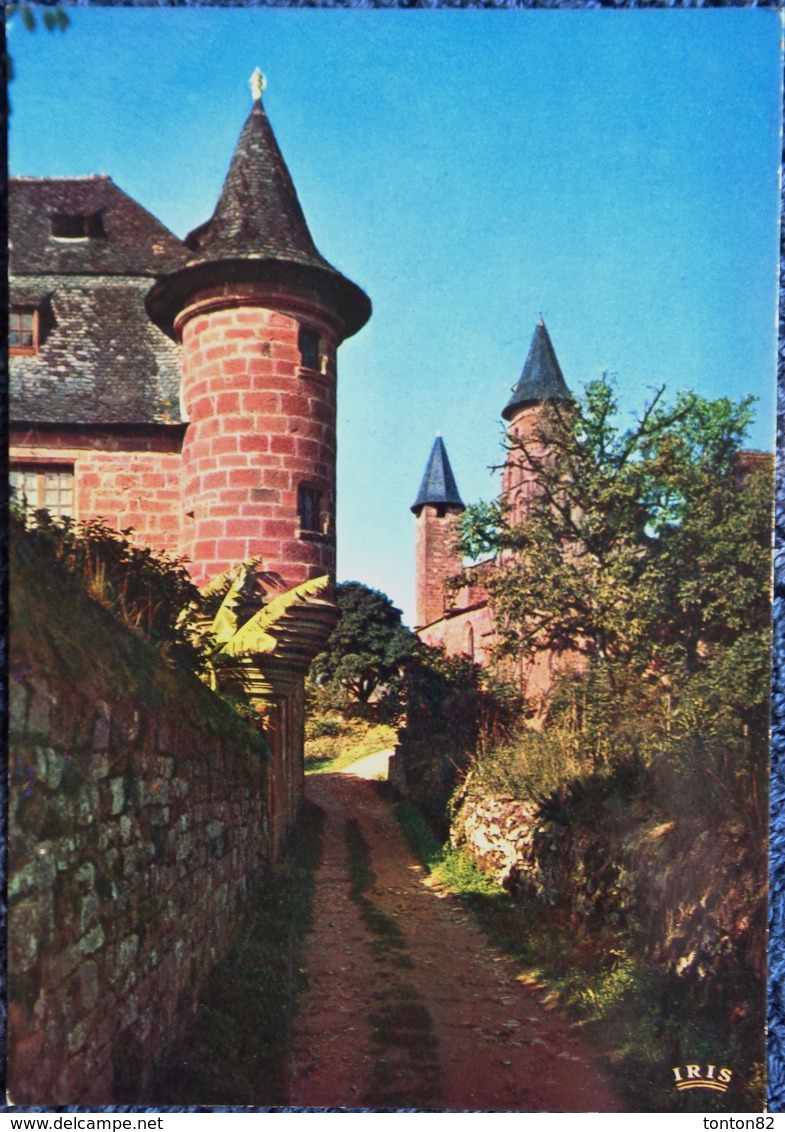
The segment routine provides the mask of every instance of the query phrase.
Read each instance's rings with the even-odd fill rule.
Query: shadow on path
[[[312,930],[306,952],[308,984],[295,1021],[288,1103],[298,1106],[445,1109],[497,1111],[621,1111],[623,1106],[583,1046],[577,1029],[545,1002],[540,989],[519,974],[513,962],[493,948],[471,916],[454,896],[439,889],[412,856],[381,787],[356,776],[332,774],[310,776],[306,781],[307,798],[324,812],[323,855],[317,878]]]

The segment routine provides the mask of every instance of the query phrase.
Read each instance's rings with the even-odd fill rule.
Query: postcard
[[[528,1113],[775,1112],[781,1084],[767,1078],[766,1019],[771,590],[782,99],[781,15],[773,9],[651,10],[18,7],[9,13],[10,714],[8,904],[8,1108],[128,1107],[156,1112],[239,1110]],[[780,1037],[775,1020],[768,1037],[775,1068]]]

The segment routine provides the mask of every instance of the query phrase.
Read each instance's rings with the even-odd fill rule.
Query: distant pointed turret
[[[445,582],[462,570],[462,558],[456,546],[458,536],[457,519],[465,509],[458,490],[443,440],[438,433],[432,447],[417,497],[411,508],[417,518],[416,543],[417,626],[424,626],[442,617],[445,610]]]
[[[573,399],[565,380],[547,329],[541,317],[537,323],[523,370],[508,402],[502,411],[502,416],[509,421],[526,405],[535,402],[560,400],[569,402]]]
[[[540,317],[535,330],[522,373],[502,414],[508,424],[509,449],[502,475],[502,498],[509,509],[508,518],[514,524],[525,521],[531,497],[539,491],[534,467],[537,462],[548,458],[549,447],[543,436],[543,425],[548,416],[548,407],[559,403],[568,411],[574,400],[567,385],[545,324]]]
[[[418,516],[424,504],[441,505],[450,505],[465,509],[460,496],[441,434],[437,434],[426,467],[417,497],[410,509]]]

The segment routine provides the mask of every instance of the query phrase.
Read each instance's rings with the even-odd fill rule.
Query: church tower
[[[411,508],[417,518],[416,533],[416,611],[417,627],[423,627],[441,618],[444,613],[444,581],[461,571],[462,565],[461,556],[454,549],[457,533],[457,518],[465,509],[459,493],[442,438],[438,434],[432,448],[417,497]]]
[[[546,404],[557,402],[567,409],[574,401],[565,380],[545,324],[540,317],[536,327],[522,373],[502,414],[508,425],[508,437],[512,442],[502,474],[502,489],[501,498],[509,507],[509,521],[514,524],[522,522],[526,514],[527,502],[535,490],[535,476],[517,444],[524,445],[529,458],[536,461],[547,456],[541,432]]]
[[[370,317],[371,303],[363,291],[329,264],[317,250],[262,103],[263,79],[258,70],[252,78],[253,106],[242,131],[213,216],[185,239],[192,254],[183,267],[160,280],[147,297],[148,312],[159,326],[183,344],[182,403],[187,426],[182,455],[183,550],[197,584],[252,556],[261,556],[265,569],[279,573],[289,586],[335,571],[336,411],[336,351],[341,342],[357,332]]]

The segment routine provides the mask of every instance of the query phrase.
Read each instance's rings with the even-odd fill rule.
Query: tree
[[[60,30],[65,31],[70,23],[68,15],[59,4],[59,0],[41,0],[40,4],[33,6],[27,3],[10,5],[5,9],[6,29],[10,27],[14,18],[18,16],[21,20],[24,27],[31,32],[35,31],[38,26],[38,21],[36,9],[40,8],[40,17],[44,27],[48,31]],[[5,59],[7,79],[10,83],[14,77],[14,70],[12,57],[6,53]]]
[[[380,686],[397,679],[414,651],[417,639],[411,631],[402,625],[400,612],[387,596],[358,582],[345,582],[336,587],[336,601],[340,610],[340,618],[323,651],[314,660],[311,671],[312,678],[342,686],[355,699],[364,705]]]
[[[639,675],[652,667],[690,675],[705,669],[720,650],[737,646],[740,636],[758,633],[764,642],[769,615],[771,488],[769,465],[749,467],[739,449],[752,415],[750,401],[706,400],[688,392],[668,408],[659,390],[631,429],[620,430],[614,384],[605,377],[588,385],[583,404],[546,406],[535,445],[510,439],[513,456],[534,484],[524,521],[513,525],[504,506],[482,504],[467,510],[463,523],[462,552],[474,557],[489,550],[502,555],[489,583],[502,654],[532,656],[539,652],[576,655]]]

